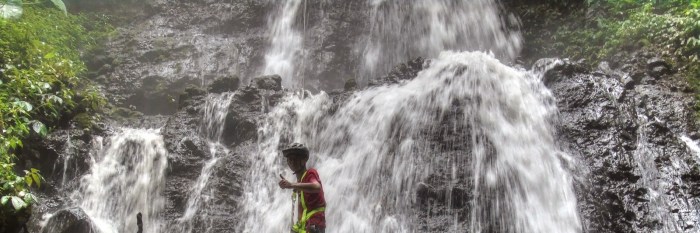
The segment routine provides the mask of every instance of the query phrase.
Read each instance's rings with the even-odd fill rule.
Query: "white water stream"
[[[104,143],[99,140],[94,142],[97,153],[91,154],[91,168],[88,174],[82,177],[80,189],[76,190],[72,195],[72,200],[80,206],[90,218],[99,232],[106,233],[137,232],[136,217],[138,212],[142,212],[144,222],[148,223],[144,228],[144,232],[159,232],[162,227],[160,224],[161,214],[165,204],[165,200],[162,195],[165,184],[165,171],[167,167],[167,154],[162,137],[157,130],[131,129],[124,129],[114,136],[108,138]]]
[[[363,41],[355,45],[355,49],[361,56],[358,78],[361,84],[365,84],[368,80],[387,73],[390,69],[398,64],[419,56],[428,58],[435,57],[441,52],[449,50],[468,51],[492,51],[498,58],[511,59],[518,55],[522,43],[519,31],[508,29],[509,25],[518,25],[518,20],[513,16],[503,14],[495,0],[436,0],[424,1],[386,0],[366,0],[370,9],[367,32]],[[270,1],[278,4],[268,18],[269,46],[265,55],[264,74],[277,74],[281,76],[285,87],[296,88],[303,87],[303,69],[305,69],[306,52],[304,47],[306,20],[305,9],[307,2],[304,0],[291,0],[287,1]],[[328,1],[344,1],[342,0],[324,0]]]
[[[283,86],[292,88],[301,87],[301,78],[296,72],[304,68],[298,69],[301,65],[303,46],[303,37],[301,32],[294,27],[299,10],[305,0],[288,0],[279,4],[273,13],[269,15],[269,23],[268,28],[270,35],[270,46],[265,56],[265,63],[264,74],[279,74],[283,79]]]
[[[225,118],[228,113],[228,108],[232,99],[235,94],[228,91],[217,96],[209,95],[204,106],[203,121],[199,131],[201,136],[207,139],[207,145],[209,149],[210,158],[205,162],[199,177],[195,182],[189,194],[187,205],[183,216],[178,219],[178,226],[175,226],[173,231],[185,233],[194,232],[209,232],[215,223],[208,221],[208,209],[206,208],[214,198],[213,192],[207,189],[214,167],[222,155],[228,154],[228,149],[223,145],[219,143],[223,132]],[[197,218],[202,222],[203,226],[198,226],[205,231],[195,231],[195,221]]]
[[[254,159],[249,180],[245,187],[243,232],[283,232],[290,226],[291,208],[290,193],[277,187],[276,181],[279,173],[292,177],[278,151],[282,142],[303,142],[311,148],[312,154],[309,165],[319,170],[326,195],[328,232],[417,232],[416,211],[425,211],[415,208],[417,185],[441,166],[451,167],[449,177],[472,177],[474,201],[468,225],[461,225],[456,221],[448,228],[450,232],[552,232],[573,233],[582,231],[570,177],[560,164],[560,159],[567,156],[555,146],[549,121],[556,110],[549,92],[534,75],[505,66],[492,56],[477,52],[444,52],[412,81],[396,85],[376,87],[357,93],[330,115],[332,100],[324,92],[304,99],[291,95],[271,111],[260,130],[259,150]],[[450,110],[457,108],[464,117],[451,119],[456,134],[461,135],[467,149],[458,154],[445,155],[451,163],[447,164],[434,161],[437,152],[429,146],[430,132],[437,127]]]
[[[364,48],[359,48],[364,51],[363,63],[360,69],[363,73],[362,82],[366,82],[368,78],[374,78],[386,73],[390,68],[409,59],[417,57],[436,57],[440,52],[449,50],[470,51],[492,51],[501,59],[511,59],[518,55],[522,43],[520,33],[506,29],[507,21],[516,25],[517,19],[511,15],[501,18],[502,14],[495,0],[443,0],[421,1],[387,0],[369,0],[371,10],[369,35],[367,43],[363,43]]]

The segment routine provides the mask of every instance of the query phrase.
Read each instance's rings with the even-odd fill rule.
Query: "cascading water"
[[[441,51],[454,50],[483,51],[493,51],[498,57],[511,59],[518,55],[521,45],[521,37],[519,32],[506,30],[506,23],[517,24],[517,19],[512,16],[506,18],[509,22],[502,20],[500,11],[495,1],[491,0],[440,0],[407,2],[402,0],[368,0],[371,7],[370,30],[367,43],[362,43],[363,48],[359,48],[364,54],[361,70],[365,80],[386,73],[391,67],[413,57],[436,57]]]
[[[186,209],[182,217],[178,219],[178,226],[173,226],[172,232],[181,232],[185,233],[194,232],[196,221],[203,225],[196,228],[206,230],[203,232],[209,232],[214,223],[208,220],[208,214],[206,206],[210,204],[209,202],[214,199],[213,192],[207,190],[207,186],[212,175],[214,165],[218,162],[222,155],[228,154],[228,149],[223,145],[219,143],[223,132],[225,118],[228,112],[228,108],[235,93],[228,92],[217,96],[208,96],[204,108],[203,117],[203,121],[199,130],[201,136],[207,139],[207,145],[209,149],[210,156],[209,160],[205,162],[199,177],[195,182],[192,190],[189,195]]]
[[[271,14],[269,26],[268,30],[270,31],[271,44],[265,56],[265,63],[264,74],[279,74],[283,79],[283,85],[289,87],[295,87],[302,84],[298,76],[295,72],[302,69],[298,69],[299,62],[302,58],[303,44],[303,37],[299,31],[294,28],[298,12],[301,7],[304,0],[289,0],[280,5],[276,11]]]
[[[142,212],[144,222],[147,222],[144,229],[145,232],[160,232],[161,226],[160,215],[166,202],[161,195],[165,185],[165,171],[167,167],[167,154],[162,137],[157,130],[129,129],[122,129],[119,133],[109,138],[104,146],[100,141],[95,142],[97,148],[104,148],[91,155],[92,162],[90,172],[80,180],[81,187],[72,194],[72,201],[78,204],[92,220],[97,231],[102,233],[137,232],[136,217],[137,213]]]
[[[291,95],[271,111],[259,131],[259,148],[246,184],[242,228],[246,232],[284,232],[290,227],[291,209],[290,192],[277,187],[278,174],[289,172],[278,151],[281,143],[296,141],[308,144],[312,151],[310,166],[319,170],[326,194],[328,232],[418,232],[417,213],[424,211],[416,207],[416,191],[429,175],[440,170],[449,171],[447,183],[461,182],[455,177],[471,177],[473,202],[466,225],[457,220],[465,217],[452,212],[453,225],[447,229],[451,232],[552,232],[573,233],[582,231],[570,177],[560,164],[560,159],[568,157],[555,146],[549,122],[556,110],[550,94],[535,75],[507,67],[491,56],[477,52],[442,52],[440,57],[431,61],[430,66],[411,81],[395,85],[376,87],[357,93],[333,111],[330,97],[323,93],[304,99]],[[459,141],[466,149],[456,154],[442,154],[430,145],[430,139],[445,117],[449,119],[454,134],[464,136]],[[457,115],[449,112],[459,108]]]
[[[518,23],[514,16],[502,17],[498,4],[493,0],[443,0],[421,1],[385,0],[367,0],[366,3],[370,10],[368,21],[367,33],[360,42],[354,45],[355,54],[361,55],[357,74],[360,82],[365,83],[370,79],[386,73],[390,68],[408,59],[416,57],[434,57],[443,51],[452,50],[491,51],[501,58],[511,59],[518,55],[521,45],[521,37],[519,32],[506,28]],[[264,74],[277,74],[283,77],[283,86],[295,88],[303,86],[304,61],[308,59],[305,55],[303,28],[306,24],[305,0],[290,0],[278,5],[268,19],[268,30],[270,34],[270,45],[265,55]]]

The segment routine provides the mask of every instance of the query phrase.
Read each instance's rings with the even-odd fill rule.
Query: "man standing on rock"
[[[298,143],[294,143],[282,151],[287,160],[287,164],[297,177],[297,183],[292,183],[288,181],[280,174],[279,186],[284,189],[293,189],[293,202],[299,197],[298,219],[296,224],[293,225],[292,232],[303,233],[325,233],[325,216],[324,212],[326,204],[324,198],[324,194],[320,178],[316,169],[306,169],[306,163],[309,157],[309,150],[302,144]]]

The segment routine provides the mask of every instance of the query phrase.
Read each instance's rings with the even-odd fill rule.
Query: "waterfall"
[[[270,33],[270,45],[265,56],[265,63],[264,74],[279,74],[283,79],[282,85],[288,87],[300,87],[302,84],[299,76],[295,72],[302,69],[297,68],[301,65],[300,60],[305,58],[301,57],[303,49],[303,37],[299,31],[294,28],[298,12],[301,7],[304,0],[289,0],[280,5],[277,9],[270,14],[268,29]]]
[[[330,97],[324,92],[304,99],[292,94],[272,109],[259,129],[259,147],[245,186],[242,228],[244,232],[284,232],[291,226],[291,192],[277,187],[278,174],[292,176],[279,152],[284,143],[301,142],[310,147],[312,153],[308,165],[319,170],[326,195],[328,232],[408,232],[427,231],[419,229],[419,215],[428,211],[418,205],[417,190],[421,189],[430,178],[441,177],[448,188],[446,196],[458,195],[456,186],[469,186],[468,192],[473,197],[467,219],[448,200],[446,216],[453,220],[445,230],[451,232],[551,232],[574,233],[582,231],[570,177],[559,161],[569,157],[556,147],[549,122],[556,111],[551,94],[534,74],[505,66],[492,56],[479,52],[444,52],[413,80],[394,85],[378,86],[357,93],[335,108]],[[460,137],[445,146],[453,149],[448,152],[438,149],[436,135]]]
[[[102,145],[101,140],[96,141],[95,148],[103,148],[95,154],[91,154],[92,158],[91,168],[88,174],[81,178],[80,187],[72,196],[73,201],[79,205],[91,219],[99,233],[137,232],[136,219],[137,212],[141,212],[146,223],[144,232],[159,232],[161,228],[161,222],[160,215],[165,205],[165,201],[161,194],[164,189],[165,181],[165,171],[167,167],[167,154],[162,137],[157,130],[125,129],[105,141],[106,145]]]
[[[520,32],[507,29],[518,24],[518,19],[511,15],[503,17],[495,0],[442,0],[420,1],[386,0],[368,0],[367,4],[370,11],[367,23],[368,27],[362,41],[354,45],[361,61],[358,67],[360,82],[364,84],[369,80],[387,72],[390,68],[409,59],[420,56],[429,58],[437,56],[440,52],[450,50],[467,51],[491,51],[501,58],[512,59],[519,54],[522,42]],[[295,88],[304,86],[303,79],[304,62],[307,58],[304,46],[305,35],[301,31],[306,29],[306,0],[291,0],[277,5],[268,18],[269,46],[265,55],[264,74],[279,74],[283,79],[283,86]]]
[[[217,95],[209,95],[206,100],[203,113],[203,121],[200,127],[199,132],[202,137],[207,139],[207,145],[209,150],[210,158],[205,162],[199,177],[195,182],[189,194],[187,205],[183,216],[178,219],[178,224],[173,231],[187,233],[191,232],[195,229],[205,229],[204,232],[208,232],[214,223],[208,220],[207,216],[208,214],[206,206],[210,204],[209,202],[214,199],[213,192],[207,189],[214,167],[222,155],[228,154],[228,149],[223,145],[220,142],[223,131],[225,119],[228,113],[228,108],[235,93],[228,92]],[[194,226],[197,219],[204,226]]]
[[[415,1],[409,2],[401,0],[368,0],[371,8],[368,42],[361,44],[363,53],[362,64],[360,69],[363,73],[363,82],[385,73],[392,67],[408,59],[420,56],[431,58],[446,50],[473,51],[493,51],[498,57],[511,59],[518,55],[521,45],[521,37],[519,32],[507,30],[507,25],[517,25],[517,19],[513,16],[509,16],[502,20],[500,9],[494,0],[447,0]]]

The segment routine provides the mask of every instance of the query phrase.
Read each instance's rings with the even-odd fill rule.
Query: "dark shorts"
[[[309,225],[307,228],[307,232],[310,233],[325,233],[325,227],[318,227],[314,225]]]

